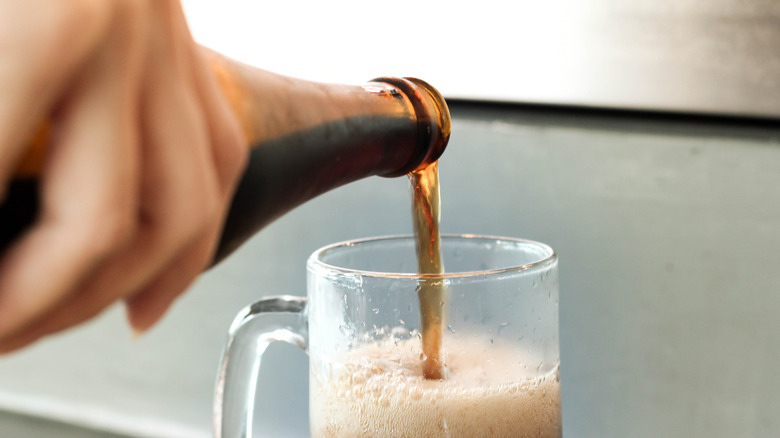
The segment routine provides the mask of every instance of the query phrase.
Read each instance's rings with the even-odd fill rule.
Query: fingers
[[[104,2],[96,0],[77,0],[65,2],[55,2],[38,0],[0,2],[0,82],[3,86],[3,94],[0,100],[0,193],[4,188],[27,145],[26,142],[45,117],[76,69],[100,43],[109,21],[109,10]]]
[[[154,279],[137,293],[126,300],[126,309],[129,323],[137,334],[146,331],[160,319],[183,290],[187,288],[210,261],[212,255],[213,241],[217,235],[213,234],[181,252],[171,264],[161,271],[160,275]],[[0,354],[10,352],[24,347],[45,336],[82,323],[96,316],[115,301],[115,297],[96,287],[78,295],[77,299],[67,301],[55,311],[38,320],[36,324],[7,340],[0,343]]]
[[[229,201],[246,160],[247,148],[235,116],[224,101],[207,66],[190,38],[178,2],[149,2],[161,10],[149,16],[149,44],[144,52],[137,110],[138,119],[133,121],[125,139],[131,138],[130,145],[118,149],[131,149],[129,162],[116,163],[121,152],[94,151],[77,153],[71,145],[51,157],[62,177],[50,179],[69,184],[47,184],[45,188],[46,205],[43,223],[9,254],[14,263],[0,263],[0,352],[22,347],[48,333],[69,327],[92,317],[117,300],[127,300],[129,320],[135,329],[144,330],[151,326],[209,263],[219,237]],[[45,263],[63,271],[56,278],[58,286],[40,286],[44,292],[28,298],[2,294],[4,283],[16,287],[29,283],[31,278],[19,278],[19,267],[27,267],[29,277],[35,276],[42,265],[34,266],[27,262],[53,240],[63,240]],[[103,215],[110,219],[96,227],[82,226],[83,232],[72,234],[64,233],[66,224],[94,224]],[[64,200],[74,201],[72,187],[92,188],[92,194],[70,206]],[[94,176],[72,174],[92,159]],[[21,306],[27,310],[4,323],[4,315]],[[120,139],[106,134],[100,142],[104,145],[121,143]],[[78,256],[59,266],[57,261],[73,250]],[[117,125],[102,121],[107,128]],[[85,139],[83,134],[71,138]],[[103,168],[105,162],[115,163]]]
[[[77,93],[67,105],[67,116],[60,121],[58,138],[49,168],[43,180],[42,209],[41,216],[30,232],[4,256],[0,271],[0,336],[39,314],[60,300],[80,282],[84,274],[92,269],[116,247],[122,244],[132,226],[132,213],[136,196],[133,185],[128,183],[135,171],[131,135],[117,99],[103,87],[92,86]],[[101,165],[81,166],[81,162],[93,162]]]
[[[202,130],[182,129],[183,126],[203,126],[198,113],[190,111],[169,113],[167,118],[157,117],[170,101],[185,102],[195,97],[189,95],[187,88],[167,81],[164,74],[152,76],[165,92],[158,90],[149,94],[143,112],[149,116],[143,121],[148,122],[143,174],[148,181],[142,184],[142,220],[135,236],[127,247],[102,264],[99,269],[79,286],[79,291],[53,310],[5,342],[0,341],[0,352],[20,348],[46,335],[80,323],[91,318],[119,299],[128,297],[128,315],[134,328],[140,331],[146,329],[156,322],[172,302],[208,264],[221,228],[222,215],[218,210],[208,211],[209,207],[225,202],[225,198],[214,194],[217,178],[213,166],[208,165],[208,139]],[[173,142],[167,136],[177,133],[178,142]],[[208,203],[208,196],[219,198]],[[199,108],[194,103],[185,108]],[[165,128],[175,128],[172,132]]]
[[[130,297],[125,301],[128,321],[136,333],[144,332],[158,322],[181,292],[188,287],[202,270],[207,266],[211,259],[216,235],[212,235],[182,253],[179,259],[161,271],[159,276],[153,280],[140,292]]]
[[[40,217],[32,229],[4,254],[0,264],[0,340],[56,306],[74,292],[75,288],[131,235],[137,206],[137,187],[130,182],[137,178],[137,143],[133,128],[136,111],[135,98],[138,79],[138,63],[134,56],[133,40],[118,32],[116,39],[103,40],[112,50],[99,51],[86,62],[79,78],[75,81],[62,102],[56,120],[57,134],[51,149],[46,171],[42,177],[41,210]]]

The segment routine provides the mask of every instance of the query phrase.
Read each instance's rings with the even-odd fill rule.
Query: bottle
[[[443,97],[432,87],[419,79],[386,77],[373,80],[362,86],[352,86],[311,82],[279,75],[238,63],[211,51],[205,51],[223,93],[241,123],[251,147],[249,161],[232,201],[214,262],[218,263],[263,227],[302,203],[336,187],[370,176],[396,177],[423,168],[437,160],[446,147],[450,132],[450,115]],[[37,181],[48,134],[47,125],[43,123],[17,173],[0,208],[0,251],[35,220],[37,209]]]

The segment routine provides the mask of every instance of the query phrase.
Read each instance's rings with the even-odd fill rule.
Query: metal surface
[[[49,437],[64,438],[132,438],[125,435],[119,435],[75,426],[55,421],[40,419],[42,418],[17,415],[0,411],[0,435],[3,438],[45,438]]]

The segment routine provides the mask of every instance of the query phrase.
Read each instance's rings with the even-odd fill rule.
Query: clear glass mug
[[[251,438],[253,404],[261,356],[271,341],[285,341],[301,347],[310,356],[310,431],[312,437],[507,437],[561,437],[558,319],[558,266],[556,253],[546,244],[512,238],[466,235],[444,235],[441,244],[445,273],[439,276],[417,274],[415,243],[411,236],[383,237],[337,243],[314,252],[308,261],[307,297],[282,296],[266,298],[242,310],[232,324],[218,379],[215,398],[215,436],[219,438]],[[444,287],[445,327],[442,338],[447,377],[443,380],[424,380],[421,369],[422,358],[418,293],[423,282],[440,282]]]

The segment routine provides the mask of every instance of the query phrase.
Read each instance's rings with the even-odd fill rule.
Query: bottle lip
[[[417,121],[418,137],[418,142],[414,153],[406,165],[396,171],[383,175],[387,177],[401,176],[427,167],[437,161],[443,153],[448,143],[451,131],[451,116],[444,97],[431,85],[420,79],[409,77],[402,78],[398,77],[380,77],[370,82],[380,82],[388,84],[396,88],[405,95],[413,107]]]

